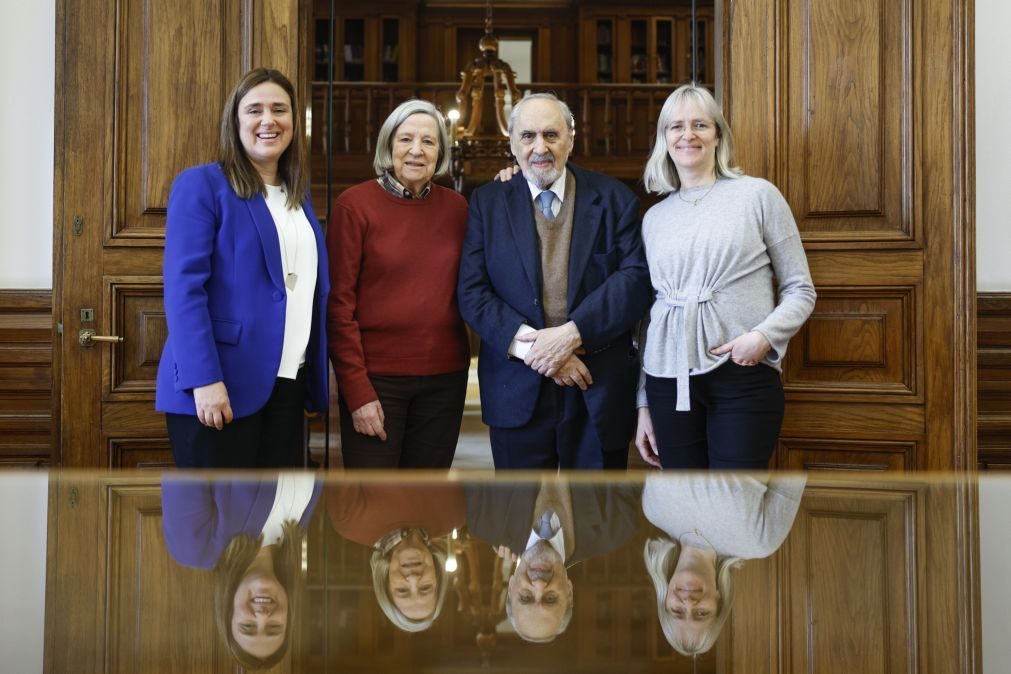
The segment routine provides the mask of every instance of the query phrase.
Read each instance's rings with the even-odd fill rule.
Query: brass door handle
[[[79,345],[83,347],[92,347],[97,343],[112,343],[116,344],[123,343],[124,338],[114,335],[97,335],[93,329],[83,329],[79,331],[78,339]]]

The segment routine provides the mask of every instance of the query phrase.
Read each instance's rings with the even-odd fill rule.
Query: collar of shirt
[[[550,539],[546,540],[558,553],[564,563],[566,556],[565,552],[564,533],[563,529],[559,527],[558,532]],[[524,551],[529,549],[542,539],[538,535],[536,531],[532,529]]]
[[[415,195],[398,180],[396,178],[391,171],[386,171],[383,175],[377,179],[382,186],[390,193],[401,198],[412,199],[412,198],[423,199],[427,197],[431,190],[432,185],[431,181],[421,190],[420,194]]]
[[[547,191],[553,192],[557,198],[557,202],[553,202],[552,209],[556,216],[560,208],[560,204],[564,201],[565,195],[565,186],[566,182],[567,168],[563,168],[562,172],[558,179],[547,188]],[[536,207],[538,197],[543,190],[532,182],[526,181]]]

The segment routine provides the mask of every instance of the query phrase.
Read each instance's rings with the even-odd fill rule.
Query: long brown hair
[[[266,82],[273,82],[282,88],[290,98],[292,119],[292,140],[279,159],[278,174],[287,189],[287,208],[294,209],[308,196],[309,180],[302,116],[293,85],[280,71],[260,67],[249,71],[239,81],[229,95],[222,111],[219,138],[218,161],[233,190],[239,197],[247,199],[257,194],[266,194],[266,189],[262,179],[247,156],[240,139],[237,116],[239,103],[251,89]]]
[[[246,670],[267,669],[277,664],[284,656],[290,643],[305,583],[302,571],[302,542],[305,537],[305,532],[294,519],[283,523],[281,540],[272,553],[275,576],[288,594],[288,613],[284,642],[276,652],[265,658],[256,657],[242,649],[235,640],[231,628],[236,590],[249,566],[262,546],[262,536],[255,538],[245,535],[238,535],[229,542],[213,571],[213,599],[216,628],[236,661]]]

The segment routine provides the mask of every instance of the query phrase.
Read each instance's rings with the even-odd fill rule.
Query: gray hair
[[[540,638],[529,637],[521,632],[518,627],[514,615],[511,600],[511,593],[507,586],[506,600],[505,604],[507,617],[515,633],[526,641],[533,643],[549,643],[555,640],[558,635],[565,632],[572,618],[574,609],[573,592],[569,591],[567,596],[568,600],[568,604],[559,624],[558,630],[555,634]]]
[[[429,629],[440,614],[447,594],[449,579],[445,577],[446,552],[432,543],[428,543],[428,548],[433,556],[437,586],[435,607],[432,613],[424,619],[416,620],[406,617],[394,603],[389,591],[389,573],[392,550],[385,555],[378,549],[373,551],[370,561],[373,589],[379,607],[394,626],[405,632],[420,632]]]
[[[419,99],[409,99],[396,107],[385,120],[378,135],[374,157],[373,166],[377,176],[381,176],[388,171],[392,170],[393,163],[392,156],[392,145],[394,134],[407,118],[418,113],[426,114],[432,117],[437,123],[439,143],[439,153],[434,176],[439,176],[448,172],[450,163],[449,142],[448,134],[444,118],[440,111],[430,102]]]
[[[715,643],[731,611],[735,598],[734,576],[737,570],[743,566],[743,559],[738,557],[718,556],[716,565],[717,585],[720,597],[716,614],[712,621],[706,628],[700,640],[696,642],[688,641],[676,629],[674,620],[666,607],[666,599],[669,587],[669,583],[681,553],[680,545],[669,538],[651,538],[646,541],[643,553],[646,570],[653,583],[656,595],[658,616],[661,628],[669,644],[682,655],[691,656],[709,651]]]
[[[549,92],[541,92],[527,94],[519,101],[514,103],[511,110],[508,122],[508,131],[511,136],[520,106],[528,100],[537,99],[544,99],[552,101],[557,104],[567,124],[568,129],[573,136],[575,133],[575,123],[574,116],[568,105],[554,94]]]
[[[716,149],[715,158],[717,176],[736,178],[742,176],[744,172],[733,164],[734,141],[730,127],[719,105],[709,91],[703,87],[690,83],[677,88],[666,100],[658,117],[655,141],[644,171],[643,179],[647,192],[664,195],[680,189],[680,180],[673,162],[668,153],[666,137],[666,129],[674,112],[675,107],[686,101],[694,101],[714,121],[720,142]]]

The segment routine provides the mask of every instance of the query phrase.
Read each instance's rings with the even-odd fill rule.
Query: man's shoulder
[[[470,198],[471,202],[493,199],[508,193],[514,182],[520,184],[526,181],[520,172],[514,178],[509,181],[504,182],[497,180],[492,180],[474,189]]]
[[[582,188],[590,188],[605,194],[614,194],[623,200],[637,198],[632,190],[620,180],[606,174],[588,169],[570,163],[566,166],[573,174],[575,178],[577,191]]]

